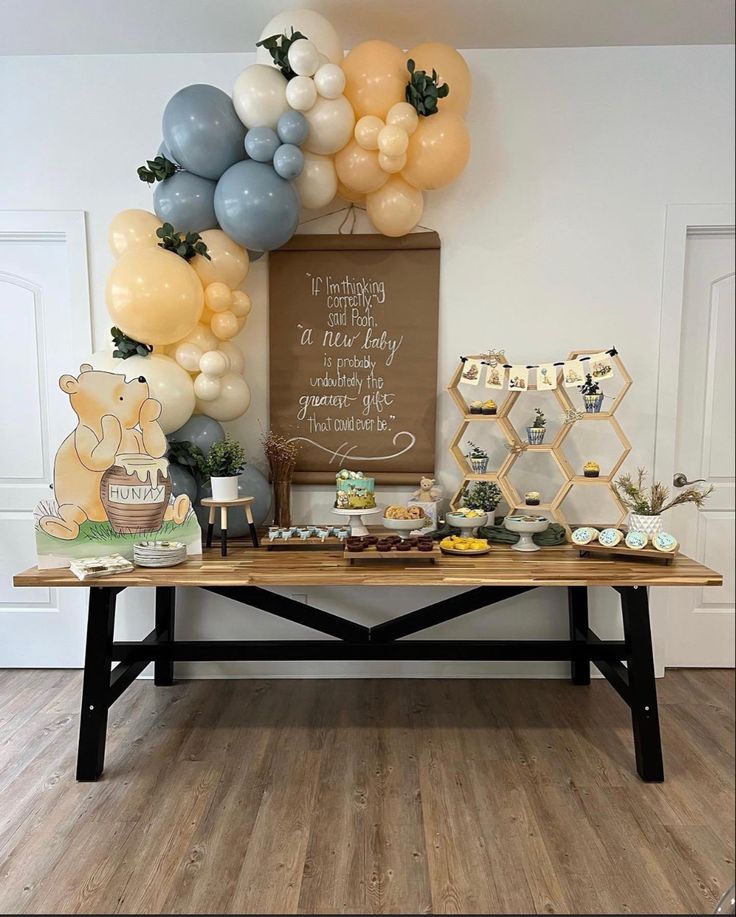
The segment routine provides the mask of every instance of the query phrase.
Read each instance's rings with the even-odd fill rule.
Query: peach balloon
[[[421,191],[409,184],[399,175],[391,175],[381,189],[367,195],[367,213],[374,226],[384,235],[394,237],[403,236],[412,230],[421,218],[423,210],[423,195]]]
[[[249,260],[247,251],[231,239],[226,233],[219,229],[204,230],[200,235],[207,247],[210,257],[210,261],[198,254],[191,260],[190,264],[199,277],[204,287],[216,282],[221,282],[225,284],[232,290],[237,289],[246,278],[249,268]]]
[[[389,156],[379,151],[378,158],[379,166],[385,173],[393,174],[401,171],[407,163],[407,157],[405,153],[398,156]]]
[[[252,307],[252,303],[250,297],[245,292],[239,291],[234,291],[232,294],[232,298],[231,311],[239,318],[247,316],[250,312]]]
[[[204,352],[217,349],[219,343],[218,339],[211,330],[209,326],[200,321],[186,337],[185,341],[189,343],[194,343]]]
[[[366,197],[364,193],[354,191],[338,181],[337,194],[342,199],[347,202],[361,205],[365,205],[366,201]]]
[[[237,317],[230,311],[216,313],[211,322],[211,329],[215,336],[220,340],[227,340],[239,332],[239,322]]]
[[[407,133],[400,127],[393,125],[388,125],[380,131],[378,138],[378,148],[380,152],[387,156],[395,157],[403,155],[406,151],[408,147],[409,138]]]
[[[223,282],[217,281],[206,286],[204,290],[205,305],[215,313],[223,312],[230,308],[232,301],[232,293],[230,288]]]
[[[355,126],[354,133],[355,140],[364,150],[378,150],[378,136],[385,126],[383,120],[373,115],[366,115],[358,120]]]
[[[335,167],[339,181],[351,190],[361,193],[368,193],[379,189],[387,181],[387,175],[380,167],[377,153],[364,149],[353,139],[348,145],[335,156]]]
[[[438,107],[439,114],[451,112],[463,116],[467,109],[472,89],[472,79],[467,63],[460,53],[450,46],[437,42],[429,42],[417,45],[407,52],[407,58],[414,59],[417,70],[423,70],[431,74],[433,69],[437,71],[440,83],[447,83],[450,93],[443,99],[439,100]]]
[[[346,78],[345,95],[353,107],[357,119],[367,115],[374,115],[384,119],[389,109],[404,98],[405,89],[409,76],[406,66],[406,56],[400,49],[387,42],[379,40],[369,40],[358,45],[349,52],[342,63]]]
[[[390,108],[386,118],[386,124],[396,126],[401,128],[409,135],[413,133],[417,126],[419,117],[415,108],[409,102],[398,102]]]
[[[156,230],[161,227],[161,222],[155,214],[139,209],[129,209],[118,213],[111,222],[108,232],[108,242],[113,255],[117,258],[128,252],[142,248],[157,246],[160,240],[156,235]]]
[[[113,267],[107,281],[106,300],[113,323],[129,336],[146,344],[168,344],[179,340],[191,332],[200,318],[204,306],[202,286],[196,274],[185,260],[173,253],[157,247],[132,250],[121,257]]]
[[[407,154],[407,164],[402,172],[403,177],[414,186],[423,190],[436,189],[448,184],[458,177],[467,164],[470,152],[470,137],[465,123],[459,115],[441,111],[431,116],[422,118],[416,130],[410,138]]]

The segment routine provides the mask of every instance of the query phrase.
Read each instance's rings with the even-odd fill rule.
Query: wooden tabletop
[[[212,550],[206,550],[201,558],[190,559],[176,567],[157,569],[137,568],[132,572],[80,582],[68,569],[40,570],[34,567],[14,577],[14,585],[23,587],[151,586],[246,585],[269,586],[452,586],[511,585],[547,586],[657,586],[717,586],[723,584],[723,576],[683,555],[678,555],[670,565],[611,556],[579,557],[579,548],[569,545],[544,548],[537,552],[527,554],[515,551],[505,545],[494,545],[490,554],[471,557],[442,555],[435,564],[420,562],[366,562],[353,566],[345,563],[342,551],[268,551],[233,542],[227,558]]]

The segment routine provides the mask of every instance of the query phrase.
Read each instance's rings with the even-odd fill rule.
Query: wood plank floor
[[[667,782],[645,785],[634,774],[628,710],[602,680],[584,688],[557,681],[487,680],[194,681],[156,690],[151,682],[137,682],[112,709],[105,778],[95,785],[74,781],[80,673],[0,671],[0,913],[21,913],[710,913],[734,875],[734,680],[732,671],[682,670],[659,681]]]

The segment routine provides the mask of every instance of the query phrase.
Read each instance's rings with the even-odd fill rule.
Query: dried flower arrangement
[[[285,528],[291,524],[290,503],[290,487],[299,451],[297,443],[273,432],[269,431],[261,438],[265,454],[269,464],[274,491],[274,524]]]
[[[690,487],[679,492],[674,498],[670,499],[670,490],[660,482],[655,482],[649,487],[644,486],[647,475],[645,468],[638,468],[636,481],[629,472],[621,475],[614,481],[614,487],[618,495],[626,507],[633,513],[640,515],[658,516],[675,506],[692,503],[700,507],[713,490],[712,485],[706,490]]]

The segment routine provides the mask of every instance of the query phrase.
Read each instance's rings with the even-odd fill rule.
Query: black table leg
[[[258,549],[259,545],[259,541],[255,524],[253,522],[249,522],[249,529],[253,547]]]
[[[629,702],[631,710],[637,772],[645,782],[663,782],[664,774],[650,624],[647,589],[643,587],[623,587],[618,589],[621,597],[628,674]]]
[[[227,556],[228,547],[227,540],[227,528],[221,525],[221,556]]]
[[[101,774],[104,766],[105,745],[108,714],[110,680],[116,597],[117,590],[112,588],[91,587],[89,597],[85,660],[77,764],[77,781],[96,781]]]
[[[175,587],[157,587],[155,605],[155,632],[157,642],[173,642],[175,637]],[[154,664],[154,685],[159,686],[173,686],[173,659],[157,659]]]
[[[570,640],[576,643],[586,643],[589,625],[587,587],[568,587],[568,597],[570,632]],[[577,685],[590,685],[590,662],[589,658],[578,658],[571,661],[571,681]]]
[[[206,547],[211,549],[212,545],[214,527],[214,523],[210,522],[207,527],[206,540]]]

